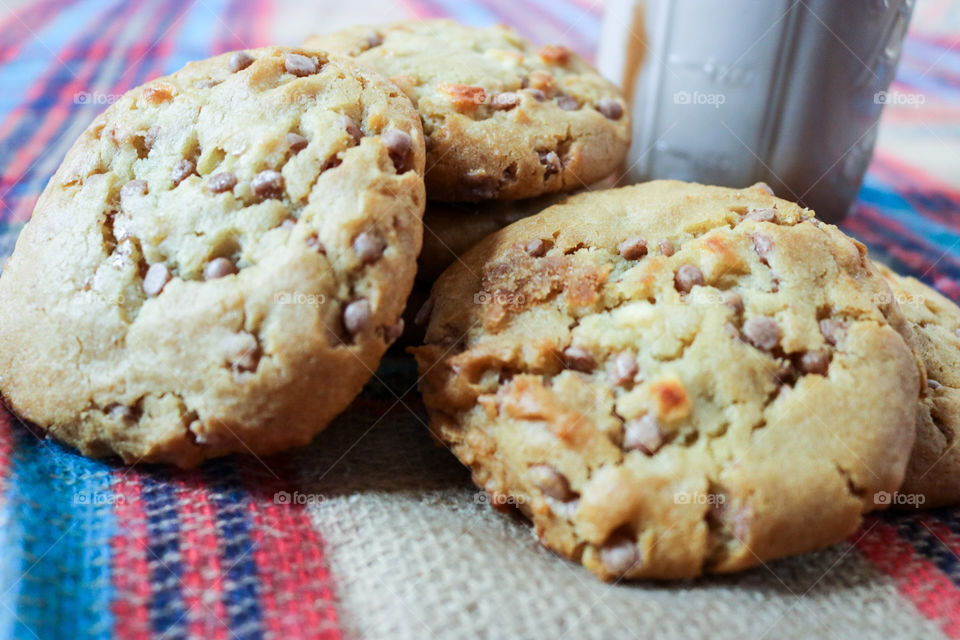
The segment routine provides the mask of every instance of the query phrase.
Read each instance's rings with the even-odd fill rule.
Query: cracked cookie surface
[[[917,354],[925,365],[927,380],[925,395],[917,408],[917,434],[901,493],[909,500],[894,506],[911,506],[927,508],[950,505],[960,502],[960,448],[957,443],[960,432],[960,307],[932,288],[913,278],[898,275],[884,265],[877,264],[879,271],[889,283],[894,296],[916,337]],[[915,498],[923,495],[922,503]]]
[[[125,461],[167,462],[190,467],[205,458],[235,452],[267,453],[307,442],[350,402],[377,366],[380,356],[402,328],[397,324],[413,280],[422,233],[424,146],[419,116],[396,87],[351,60],[305,49],[264,48],[227,54],[196,63],[130,91],[98,117],[75,143],[42,195],[0,280],[0,388],[14,411],[89,455],[119,454]]]
[[[428,196],[433,200],[471,201],[516,199],[581,188],[610,175],[623,160],[629,145],[631,128],[625,102],[618,89],[568,48],[552,45],[536,47],[509,28],[500,26],[487,28],[468,27],[449,20],[424,20],[397,23],[381,27],[354,27],[332,34],[307,38],[305,46],[351,55],[393,80],[414,102],[421,114],[428,147],[426,180]]]
[[[775,198],[759,187],[737,190],[660,180],[642,185],[578,195],[489,236],[443,274],[434,287],[425,345],[415,349],[432,431],[471,469],[476,484],[495,496],[494,504],[516,504],[533,522],[542,544],[583,564],[601,578],[678,578],[738,570],[770,559],[824,547],[854,533],[864,512],[874,508],[874,493],[899,488],[914,437],[914,414],[923,372],[911,350],[911,332],[861,245],[794,204]]]

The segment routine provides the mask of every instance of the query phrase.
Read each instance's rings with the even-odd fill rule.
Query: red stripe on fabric
[[[223,569],[220,558],[215,508],[210,499],[209,493],[198,474],[193,473],[177,481],[181,536],[180,547],[182,554],[181,563],[184,603],[187,610],[186,618],[188,637],[216,640],[224,640],[230,636],[223,596]]]
[[[111,42],[127,24],[127,18],[136,11],[137,3],[131,2],[126,10],[116,17],[100,35],[100,40],[85,53],[84,65],[81,72],[74,76],[73,80],[58,88],[57,92],[49,97],[57,100],[56,105],[47,111],[42,124],[22,146],[4,170],[4,176],[18,176],[16,182],[20,180],[42,151],[49,146],[53,135],[62,129],[63,122],[73,115],[73,110],[66,106],[66,99],[73,100],[74,96],[82,90],[88,90],[101,66],[102,59],[109,49],[105,42]],[[0,139],[6,139],[26,110],[25,103],[13,110],[0,130]],[[35,101],[44,91],[49,89],[50,76],[58,71],[54,67],[46,77],[34,84],[24,103]],[[80,44],[73,42],[67,50],[71,54],[60,57],[73,58],[73,51]],[[79,35],[78,40],[85,39],[88,34],[84,33]],[[98,25],[94,28],[100,29],[104,25]]]
[[[436,9],[426,3],[419,0],[399,0],[400,4],[410,13],[416,18],[421,19],[448,17],[446,13]]]
[[[898,589],[914,606],[921,614],[940,625],[944,632],[951,638],[960,638],[960,592],[946,576],[928,561],[918,556],[910,545],[898,535],[894,527],[881,521],[874,524],[869,521],[864,525],[869,533],[851,539],[851,543],[880,571],[894,578]]]
[[[42,30],[57,14],[57,10],[63,11],[64,0],[48,0],[44,2],[32,2],[11,13],[8,19],[0,25],[0,42],[4,42],[5,48],[0,51],[0,64],[4,63],[17,57],[26,43],[37,37],[37,32]]]
[[[249,485],[251,496],[249,507],[254,545],[253,553],[259,575],[263,622],[268,637],[277,640],[293,637],[301,637],[322,640],[340,640],[342,636],[338,624],[331,576],[324,551],[324,543],[312,525],[306,505],[276,499],[279,491],[294,496],[294,490],[284,483],[267,481],[260,473],[248,474],[257,479]]]
[[[11,468],[11,462],[13,438],[13,421],[18,419],[5,407],[0,406],[0,479],[4,479],[9,475]]]
[[[952,282],[952,279],[937,268],[936,263],[931,263],[928,254],[939,255],[939,262],[960,266],[960,260],[950,252],[945,254],[927,244],[924,238],[917,236],[901,225],[883,216],[872,207],[860,205],[855,214],[844,220],[843,227],[856,231],[856,235],[873,245],[880,246],[916,271],[924,272],[934,278]],[[928,251],[922,252],[906,249],[876,234],[873,230],[874,225],[888,229],[892,233],[909,239],[915,244],[925,247]]]
[[[898,245],[892,244],[886,239],[881,237],[874,233],[871,226],[862,220],[849,219],[844,222],[845,231],[853,233],[865,242],[877,247],[881,247],[890,255],[909,267],[912,274],[925,279],[932,279],[935,288],[944,295],[956,301],[960,300],[960,286],[951,278],[945,275],[936,268],[936,264],[932,264],[928,258],[922,254],[904,249]]]
[[[272,0],[260,0],[256,5],[254,14],[256,17],[255,24],[251,25],[253,28],[251,32],[251,46],[258,47],[266,46],[272,42],[272,35],[271,30],[272,24],[272,20],[275,14],[274,8]]]
[[[570,3],[581,7],[598,16],[601,16],[603,12],[604,6],[603,0],[570,0]]]
[[[911,185],[916,188],[925,186],[947,194],[952,198],[960,202],[960,189],[929,174],[898,157],[878,150],[874,158],[874,163],[880,163],[883,169],[893,171],[900,175],[908,177],[913,181]]]
[[[149,640],[151,633],[149,617],[149,601],[151,596],[150,573],[147,557],[147,546],[148,534],[146,524],[147,517],[143,507],[140,482],[135,478],[119,472],[113,486],[115,497],[114,509],[120,530],[111,542],[113,567],[111,572],[117,597],[112,604],[112,612],[115,618],[114,635],[121,640]]]

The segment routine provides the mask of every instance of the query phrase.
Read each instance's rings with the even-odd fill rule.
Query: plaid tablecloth
[[[130,468],[84,459],[6,413],[0,413],[0,638],[298,638],[743,637],[960,638],[960,510],[871,516],[849,541],[817,554],[780,561],[744,574],[675,584],[606,585],[539,547],[525,522],[493,512],[451,455],[430,442],[410,360],[392,356],[344,416],[306,448],[269,459],[235,458],[214,461],[189,474],[160,468]],[[236,48],[297,42],[310,31],[327,31],[352,22],[449,15],[471,24],[510,23],[536,41],[564,43],[591,57],[599,34],[600,3],[589,0],[382,0],[311,3],[293,0],[0,0],[0,258],[9,253],[42,188],[77,135],[118,94],[154,76],[174,71],[188,61]],[[960,300],[960,8],[950,0],[919,0],[894,90],[916,98],[886,108],[876,155],[855,211],[844,227],[869,245],[872,255]]]

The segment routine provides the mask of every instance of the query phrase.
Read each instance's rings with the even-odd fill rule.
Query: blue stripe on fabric
[[[37,129],[41,127],[59,98],[60,91],[63,86],[72,82],[74,78],[72,72],[60,63],[55,62],[56,68],[44,81],[42,93],[32,100],[22,105],[25,109],[15,128],[4,140],[0,148],[0,171],[5,173],[10,163],[21,148],[28,144]],[[64,48],[76,49],[80,54],[95,43],[105,22],[112,21],[119,15],[126,5],[122,2],[115,5],[106,17],[99,12],[87,31],[83,32],[78,39],[67,44]],[[21,181],[9,192],[18,196],[25,192],[36,194],[39,190],[33,185],[27,186],[26,174]],[[71,118],[67,116],[51,140],[56,140],[71,123]],[[18,73],[19,81],[24,82],[24,76]]]
[[[205,0],[205,2],[194,4],[187,15],[183,18],[184,22],[172,48],[171,54],[167,59],[163,68],[163,75],[170,74],[180,69],[189,61],[210,57],[216,53],[212,48],[213,36],[218,27],[222,28],[217,18],[229,3],[229,0]]]
[[[6,592],[16,594],[16,619],[10,638],[43,638],[98,639],[111,637],[114,622],[111,609],[114,593],[111,575],[111,542],[117,531],[110,466],[87,459],[52,442],[39,440],[23,427],[13,427],[14,450],[8,498],[11,517],[16,524],[12,531],[21,557],[17,581],[1,586]],[[14,551],[6,546],[3,553]]]
[[[211,499],[216,508],[216,524],[222,547],[221,566],[224,570],[223,585],[228,622],[233,634],[240,640],[255,640],[262,637],[262,612],[260,604],[258,573],[253,553],[254,545],[251,534],[251,524],[248,506],[250,498],[231,460],[225,459],[209,463],[205,469],[205,480],[210,489]]]
[[[152,587],[152,596],[149,606],[149,620],[154,633],[165,638],[186,638],[185,619],[187,611],[182,592],[182,578],[183,572],[179,539],[180,526],[177,514],[177,500],[174,488],[166,475],[140,474],[142,485],[141,493],[147,520],[147,558],[150,571],[149,581]]]
[[[907,202],[901,194],[891,191],[883,186],[879,182],[868,176],[858,198],[862,202],[875,207],[882,211],[883,216],[899,223],[921,237],[931,245],[930,250],[936,250],[942,253],[951,253],[955,255],[960,251],[960,236],[954,231],[918,214],[914,208]]]
[[[488,26],[496,24],[500,21],[498,15],[482,6],[460,0],[425,0],[424,4],[431,5],[441,13],[458,21],[473,26]]]
[[[91,28],[103,19],[101,14],[105,13],[102,0],[86,0],[60,11],[56,17],[34,37],[30,36],[30,41],[17,55],[15,59],[0,67],[0,120],[5,120],[24,97],[24,87],[30,87],[36,79],[41,77],[51,65],[60,64],[56,57],[63,49],[58,44],[67,42],[71,36]]]
[[[920,521],[920,516],[911,516],[902,518],[896,525],[902,536],[920,555],[928,560],[935,566],[956,586],[960,586],[960,561],[951,549]]]
[[[20,197],[31,196],[40,193],[45,186],[50,176],[45,173],[39,173],[34,167],[27,171],[19,182],[11,188],[10,193]],[[114,85],[122,79],[127,70],[122,67],[115,68],[113,76],[106,75],[111,69],[105,65],[91,76],[86,86],[93,87],[102,86],[106,87]],[[132,62],[136,62],[135,71],[132,75],[130,86],[140,85],[150,78],[157,75],[153,67],[154,56],[148,53],[141,60]],[[142,34],[148,38],[158,38],[171,26],[178,15],[179,7],[178,3],[173,3],[156,23],[154,32]],[[72,113],[70,117],[65,118],[58,130],[49,138],[52,140],[59,140],[75,122],[76,115]],[[41,121],[47,115],[38,112],[38,117]],[[189,0],[181,0],[181,4]],[[120,19],[128,19],[125,15]],[[118,8],[124,8],[122,3]]]

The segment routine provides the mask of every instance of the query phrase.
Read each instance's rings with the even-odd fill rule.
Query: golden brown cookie
[[[201,61],[128,92],[93,122],[77,141],[43,193],[0,280],[0,388],[14,411],[89,455],[119,454],[125,461],[169,462],[186,468],[205,458],[235,452],[267,453],[308,441],[353,399],[401,328],[397,323],[412,284],[422,231],[424,146],[418,113],[395,86],[351,60],[304,49],[269,48],[231,53]]]
[[[487,237],[443,274],[435,286],[425,346],[415,349],[432,430],[472,471],[475,482],[502,504],[516,504],[533,521],[541,542],[605,578],[685,578],[705,572],[728,572],[835,543],[856,531],[864,512],[877,508],[874,495],[900,487],[915,434],[914,410],[923,373],[910,345],[913,335],[862,245],[794,204],[775,198],[759,187],[739,190],[660,180],[642,185],[578,195]]]
[[[354,27],[332,34],[307,38],[305,46],[356,56],[359,61],[389,77],[408,95],[420,111],[427,140],[427,193],[431,200],[472,201],[527,198],[547,193],[577,189],[608,176],[623,161],[629,145],[631,131],[629,115],[620,91],[577,55],[565,47],[550,45],[537,48],[508,27],[477,28],[462,25],[450,20],[418,20],[377,27]]]
[[[898,493],[887,497],[892,506],[929,508],[960,503],[960,449],[957,445],[960,428],[960,308],[950,300],[918,280],[896,274],[886,266],[877,264],[878,269],[891,286],[894,298],[901,308],[916,337],[917,352],[926,369],[927,387],[925,396],[917,408],[917,434],[903,486]]]

